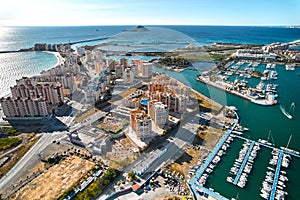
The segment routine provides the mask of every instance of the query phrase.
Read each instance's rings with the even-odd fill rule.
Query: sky
[[[0,10],[0,26],[70,26],[93,25],[300,25],[300,0],[8,0],[1,2]]]

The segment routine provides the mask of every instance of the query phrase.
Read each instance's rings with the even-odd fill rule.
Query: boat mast
[[[293,135],[290,135],[286,148],[287,150],[288,148],[288,147],[290,143],[292,136]]]
[[[268,142],[269,142],[271,131],[270,129],[269,131],[267,141]]]

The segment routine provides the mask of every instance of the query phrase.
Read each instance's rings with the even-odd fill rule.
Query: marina
[[[275,199],[283,199],[288,194],[284,190],[286,186],[284,185],[284,181],[287,181],[286,172],[281,170],[282,165],[287,168],[289,165],[289,160],[288,158],[292,155],[300,158],[300,156],[297,154],[279,149],[264,142],[259,142],[252,140],[246,138],[239,135],[234,134],[234,130],[238,125],[236,120],[236,124],[232,126],[226,133],[220,141],[215,149],[211,153],[204,163],[199,169],[196,173],[194,177],[190,180],[190,184],[195,192],[201,196],[208,198],[210,196],[216,199],[221,199],[223,200],[228,199],[212,188],[206,188],[205,185],[210,173],[213,171],[220,159],[219,155],[225,144],[229,145],[233,138],[237,138],[245,141],[241,150],[240,149],[239,157],[234,163],[233,167],[231,169],[231,174],[235,174],[235,178],[229,176],[226,180],[234,185],[236,185],[241,188],[245,187],[249,175],[252,169],[254,161],[257,155],[257,151],[261,148],[259,147],[262,146],[272,150],[273,157],[268,164],[276,166],[276,170],[272,167],[267,167],[267,173],[266,178],[263,182],[260,196],[263,198],[272,200]]]
[[[294,139],[291,142],[291,148],[285,149],[288,135],[282,132],[287,130],[283,124],[291,123],[293,128],[293,132],[298,131],[296,120],[289,120],[280,111],[279,106],[275,106],[266,108],[262,107],[257,107],[256,105],[248,103],[242,99],[230,94],[226,94],[226,101],[223,99],[225,95],[223,90],[219,90],[215,88],[197,81],[193,81],[187,77],[197,76],[194,72],[187,70],[184,71],[179,74],[160,69],[155,68],[155,70],[166,73],[187,84],[191,84],[193,87],[207,95],[214,93],[218,94],[218,99],[215,94],[213,98],[225,105],[230,105],[234,104],[236,108],[238,108],[241,119],[247,119],[245,125],[251,129],[251,132],[244,132],[236,130],[236,128],[231,132],[230,136],[244,140],[251,137],[253,141],[258,141],[260,147],[265,147],[267,148],[262,148],[254,167],[253,176],[254,176],[246,187],[241,190],[237,187],[239,190],[239,196],[243,199],[252,199],[248,196],[249,192],[253,194],[255,199],[260,199],[260,186],[263,181],[264,171],[258,170],[256,169],[267,169],[267,165],[265,157],[269,155],[268,150],[285,145],[282,148],[286,153],[299,158],[297,146],[294,141],[298,141],[298,135],[294,135]],[[233,160],[228,156],[231,156],[237,152],[232,149],[237,148],[240,140],[234,140],[234,142],[229,145],[232,146],[226,154],[223,161],[219,163],[217,167],[214,168],[213,173],[206,180],[206,184],[227,198],[235,197],[237,194],[232,184],[228,183],[226,180],[229,171],[234,161],[227,162],[226,159]],[[296,84],[285,84],[291,79],[291,74],[289,77],[286,73],[292,73],[286,72],[284,66],[280,65],[276,65],[276,70],[278,73],[278,80],[273,84],[278,84],[278,94],[292,95],[290,102],[287,102],[281,97],[280,104],[290,105],[292,100],[292,102],[299,103],[296,99],[298,92]],[[299,193],[291,183],[296,184],[298,183],[298,174],[291,169],[292,173],[296,175],[289,178],[290,180],[287,188],[287,192],[295,194]],[[269,132],[269,139],[261,139],[264,134],[262,133],[267,131]],[[299,166],[299,159],[295,159],[292,163],[293,167]],[[299,83],[299,79],[296,73],[291,81]],[[256,85],[258,80],[249,80],[249,84]],[[290,93],[288,88],[296,91],[296,93]],[[266,65],[259,65],[258,68],[264,68]],[[221,170],[220,167],[223,169],[226,165],[227,171]],[[261,127],[271,127],[266,130]],[[294,113],[297,113],[299,109],[297,108]],[[274,119],[280,119],[280,121],[276,120],[274,124]],[[289,199],[297,199],[290,196]],[[241,132],[238,134],[233,131]],[[188,78],[189,82],[185,82]],[[226,181],[226,185],[222,181]],[[267,115],[272,117],[267,117]]]
[[[267,63],[264,69],[261,63],[257,62],[251,62],[248,64],[243,61],[238,61],[240,62],[227,64],[224,70],[212,73],[213,72],[204,73],[198,76],[197,76],[196,80],[225,91],[234,95],[238,96],[258,105],[269,106],[277,104],[276,98],[278,98],[277,89],[278,85],[271,82],[273,80],[277,80],[278,73],[275,69],[276,65],[275,63]],[[261,80],[255,85],[249,83],[250,81],[253,82],[253,80]],[[250,80],[245,80],[245,78]]]

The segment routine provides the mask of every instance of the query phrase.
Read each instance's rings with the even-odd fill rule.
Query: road
[[[39,153],[43,151],[47,146],[51,144],[53,140],[59,140],[66,136],[67,132],[69,131],[57,131],[55,132],[49,133],[45,132],[41,133],[42,137],[38,140],[34,146],[29,149],[29,150],[15,165],[0,181],[0,191],[4,190],[6,188],[18,178],[24,169],[35,159],[39,159]],[[87,118],[85,122],[81,123],[75,124],[75,126],[70,127],[70,131],[74,131],[79,129],[96,121],[101,117],[107,114],[105,113],[107,112],[100,112],[94,114]]]
[[[54,140],[60,138],[66,134],[66,131],[63,132],[43,133],[41,138],[37,141],[35,145],[31,148],[29,150],[15,165],[0,181],[0,191],[1,191],[10,185],[18,176],[21,171],[25,169],[23,168],[30,163],[34,157],[38,157],[39,152],[40,152],[48,146]]]

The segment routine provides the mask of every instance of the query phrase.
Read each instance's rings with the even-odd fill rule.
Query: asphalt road
[[[16,164],[6,175],[4,175],[0,181],[0,191],[1,191],[7,187],[16,179],[19,174],[26,166],[34,157],[38,157],[39,152],[40,152],[48,146],[54,140],[60,138],[66,134],[65,130],[64,132],[63,132],[43,133],[41,138],[37,141],[35,145],[31,148],[29,150]]]

